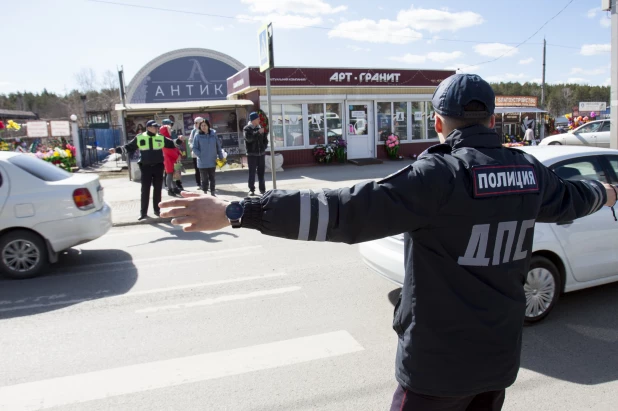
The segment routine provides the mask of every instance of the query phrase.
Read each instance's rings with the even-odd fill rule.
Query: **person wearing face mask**
[[[198,133],[194,136],[193,143],[193,153],[197,160],[197,164],[200,175],[204,193],[208,192],[208,186],[210,185],[211,196],[215,196],[215,173],[217,157],[223,159],[222,145],[217,136],[215,130],[212,129],[209,120],[204,120],[200,125]]]
[[[132,153],[139,149],[140,156],[138,162],[141,173],[141,206],[139,220],[143,220],[148,218],[147,212],[149,207],[150,190],[151,184],[154,190],[153,195],[153,205],[154,213],[158,218],[160,215],[159,203],[161,202],[161,194],[163,182],[164,162],[163,148],[175,149],[182,141],[182,136],[175,142],[159,134],[160,125],[153,120],[149,120],[146,125],[146,132],[139,134],[132,140],[124,146],[120,146],[109,150],[110,154],[119,153]]]

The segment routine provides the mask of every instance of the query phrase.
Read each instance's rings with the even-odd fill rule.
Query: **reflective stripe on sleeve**
[[[298,240],[304,241],[308,241],[309,237],[311,217],[311,190],[300,190],[300,212],[299,233]]]
[[[320,189],[317,192],[317,198],[319,207],[318,210],[318,220],[317,231],[315,241],[326,241],[327,230],[329,221],[329,211],[328,202],[324,191]]]

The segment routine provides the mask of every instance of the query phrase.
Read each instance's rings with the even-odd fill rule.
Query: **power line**
[[[532,38],[537,34],[548,24],[556,18],[566,10],[575,0],[570,0],[561,10],[552,17],[546,21],[543,25],[530,36],[512,49],[493,59],[485,61],[480,63],[467,66],[464,66],[464,68],[469,67],[477,67],[481,65],[488,64],[494,62],[511,53]]]
[[[149,6],[103,0],[86,0],[92,2],[118,6],[152,10],[157,11],[162,11],[168,13],[173,13],[204,16],[233,20],[256,22],[255,19],[215,14],[196,11],[191,11]],[[395,35],[391,33],[391,36],[412,38],[417,40],[426,39],[432,41],[438,41],[464,43],[481,44],[490,44],[498,42],[496,41],[484,41],[468,40],[445,38],[436,37],[432,38],[426,38],[421,35],[417,36],[400,34]],[[298,27],[332,31],[333,30],[351,33],[357,33],[356,31],[348,30],[342,30],[337,28],[331,27],[311,25],[298,25]],[[515,44],[517,48],[526,42],[519,43],[513,42],[499,42],[506,45]],[[579,49],[578,47],[568,46],[554,45],[552,46],[575,49]],[[531,45],[535,44],[539,45],[543,42],[533,43],[531,41]]]

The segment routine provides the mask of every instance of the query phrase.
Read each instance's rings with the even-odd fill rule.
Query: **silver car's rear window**
[[[47,182],[60,181],[71,177],[71,174],[56,166],[43,160],[25,154],[9,157],[7,161],[35,177]]]

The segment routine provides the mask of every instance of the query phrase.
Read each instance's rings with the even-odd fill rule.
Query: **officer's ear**
[[[495,128],[496,118],[495,119],[495,114],[491,116],[490,121],[489,128],[491,129]]]
[[[444,128],[444,124],[442,119],[440,116],[436,115],[435,118],[435,126],[434,126],[436,133],[441,134],[442,134]]]

